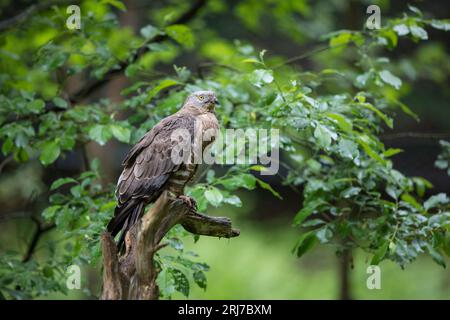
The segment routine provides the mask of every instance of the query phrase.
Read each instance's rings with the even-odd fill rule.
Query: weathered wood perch
[[[103,266],[103,288],[101,299],[112,300],[125,300],[129,299],[150,300],[159,299],[159,290],[155,280],[159,272],[154,263],[154,254],[166,245],[160,242],[167,232],[176,224],[180,224],[188,231],[194,234],[229,238],[238,236],[240,231],[232,228],[230,219],[223,217],[211,217],[195,212],[187,199],[182,197],[174,198],[167,190],[163,193],[149,210],[127,234],[125,240],[125,253],[120,254],[114,241],[108,231],[102,235]]]

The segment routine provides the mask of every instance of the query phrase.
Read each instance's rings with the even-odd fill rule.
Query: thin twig
[[[402,132],[398,133],[386,134],[380,136],[381,138],[382,139],[389,140],[405,138],[411,138],[432,139],[441,139],[450,138],[450,133],[429,133],[409,132]]]
[[[203,79],[203,69],[208,68],[215,67],[219,67],[233,71],[238,73],[242,73],[241,72],[240,70],[236,68],[225,64],[210,62],[204,62],[197,65],[197,71],[199,78]]]
[[[72,1],[50,1],[46,3],[41,3],[32,5],[22,12],[6,20],[0,21],[0,31],[3,31],[12,27],[26,20],[37,12],[45,10],[49,8],[54,5],[61,4],[75,4],[76,1],[70,0]]]
[[[87,153],[86,145],[82,145],[81,148],[81,153],[83,161],[84,171],[86,171],[90,170],[90,164],[89,159]]]
[[[22,260],[22,262],[27,262],[30,260],[34,253],[38,243],[42,235],[51,230],[55,228],[56,226],[55,224],[45,225],[47,226],[42,226],[40,222],[36,217],[32,216],[31,218],[35,223],[37,227],[36,231],[34,234],[30,244]]]
[[[0,164],[0,174],[1,174],[4,168],[7,164],[13,160],[13,156],[11,155],[10,155],[4,159]]]
[[[347,43],[343,44],[342,44],[331,46],[328,45],[317,48],[314,49],[310,51],[300,55],[292,57],[277,65],[271,68],[273,69],[277,69],[285,65],[290,64],[309,57],[313,55],[327,50],[341,47],[345,45],[347,45]]]

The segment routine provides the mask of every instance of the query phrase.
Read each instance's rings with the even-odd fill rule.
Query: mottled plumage
[[[114,236],[123,231],[118,243],[119,249],[123,245],[125,234],[138,220],[142,215],[146,205],[155,201],[164,190],[168,189],[177,196],[182,195],[186,184],[193,178],[198,164],[190,163],[175,163],[171,157],[172,151],[178,142],[171,138],[172,133],[180,128],[189,134],[193,151],[195,145],[201,143],[201,152],[215,139],[210,137],[207,142],[200,140],[207,129],[216,133],[218,129],[218,122],[214,113],[214,108],[218,101],[212,91],[198,91],[189,96],[180,110],[176,113],[162,120],[148,132],[142,138],[128,153],[122,163],[124,168],[119,178],[116,193],[118,202],[113,219],[108,224],[108,230]]]

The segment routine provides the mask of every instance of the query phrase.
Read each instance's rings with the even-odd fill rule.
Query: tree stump
[[[154,263],[154,256],[157,251],[165,246],[161,241],[168,231],[177,224],[181,224],[186,230],[194,234],[229,238],[239,236],[239,230],[233,229],[229,218],[206,216],[195,211],[185,196],[176,198],[167,191],[164,191],[155,203],[127,234],[125,240],[125,252],[120,254],[115,243],[110,234],[106,232],[102,235],[103,269],[103,286],[101,299],[108,300],[155,300],[159,298],[159,291],[156,281],[159,272]]]

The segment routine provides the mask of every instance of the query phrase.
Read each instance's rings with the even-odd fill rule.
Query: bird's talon
[[[180,195],[179,198],[183,200],[189,207],[192,210],[197,211],[197,204],[195,200],[191,197],[184,195]]]

